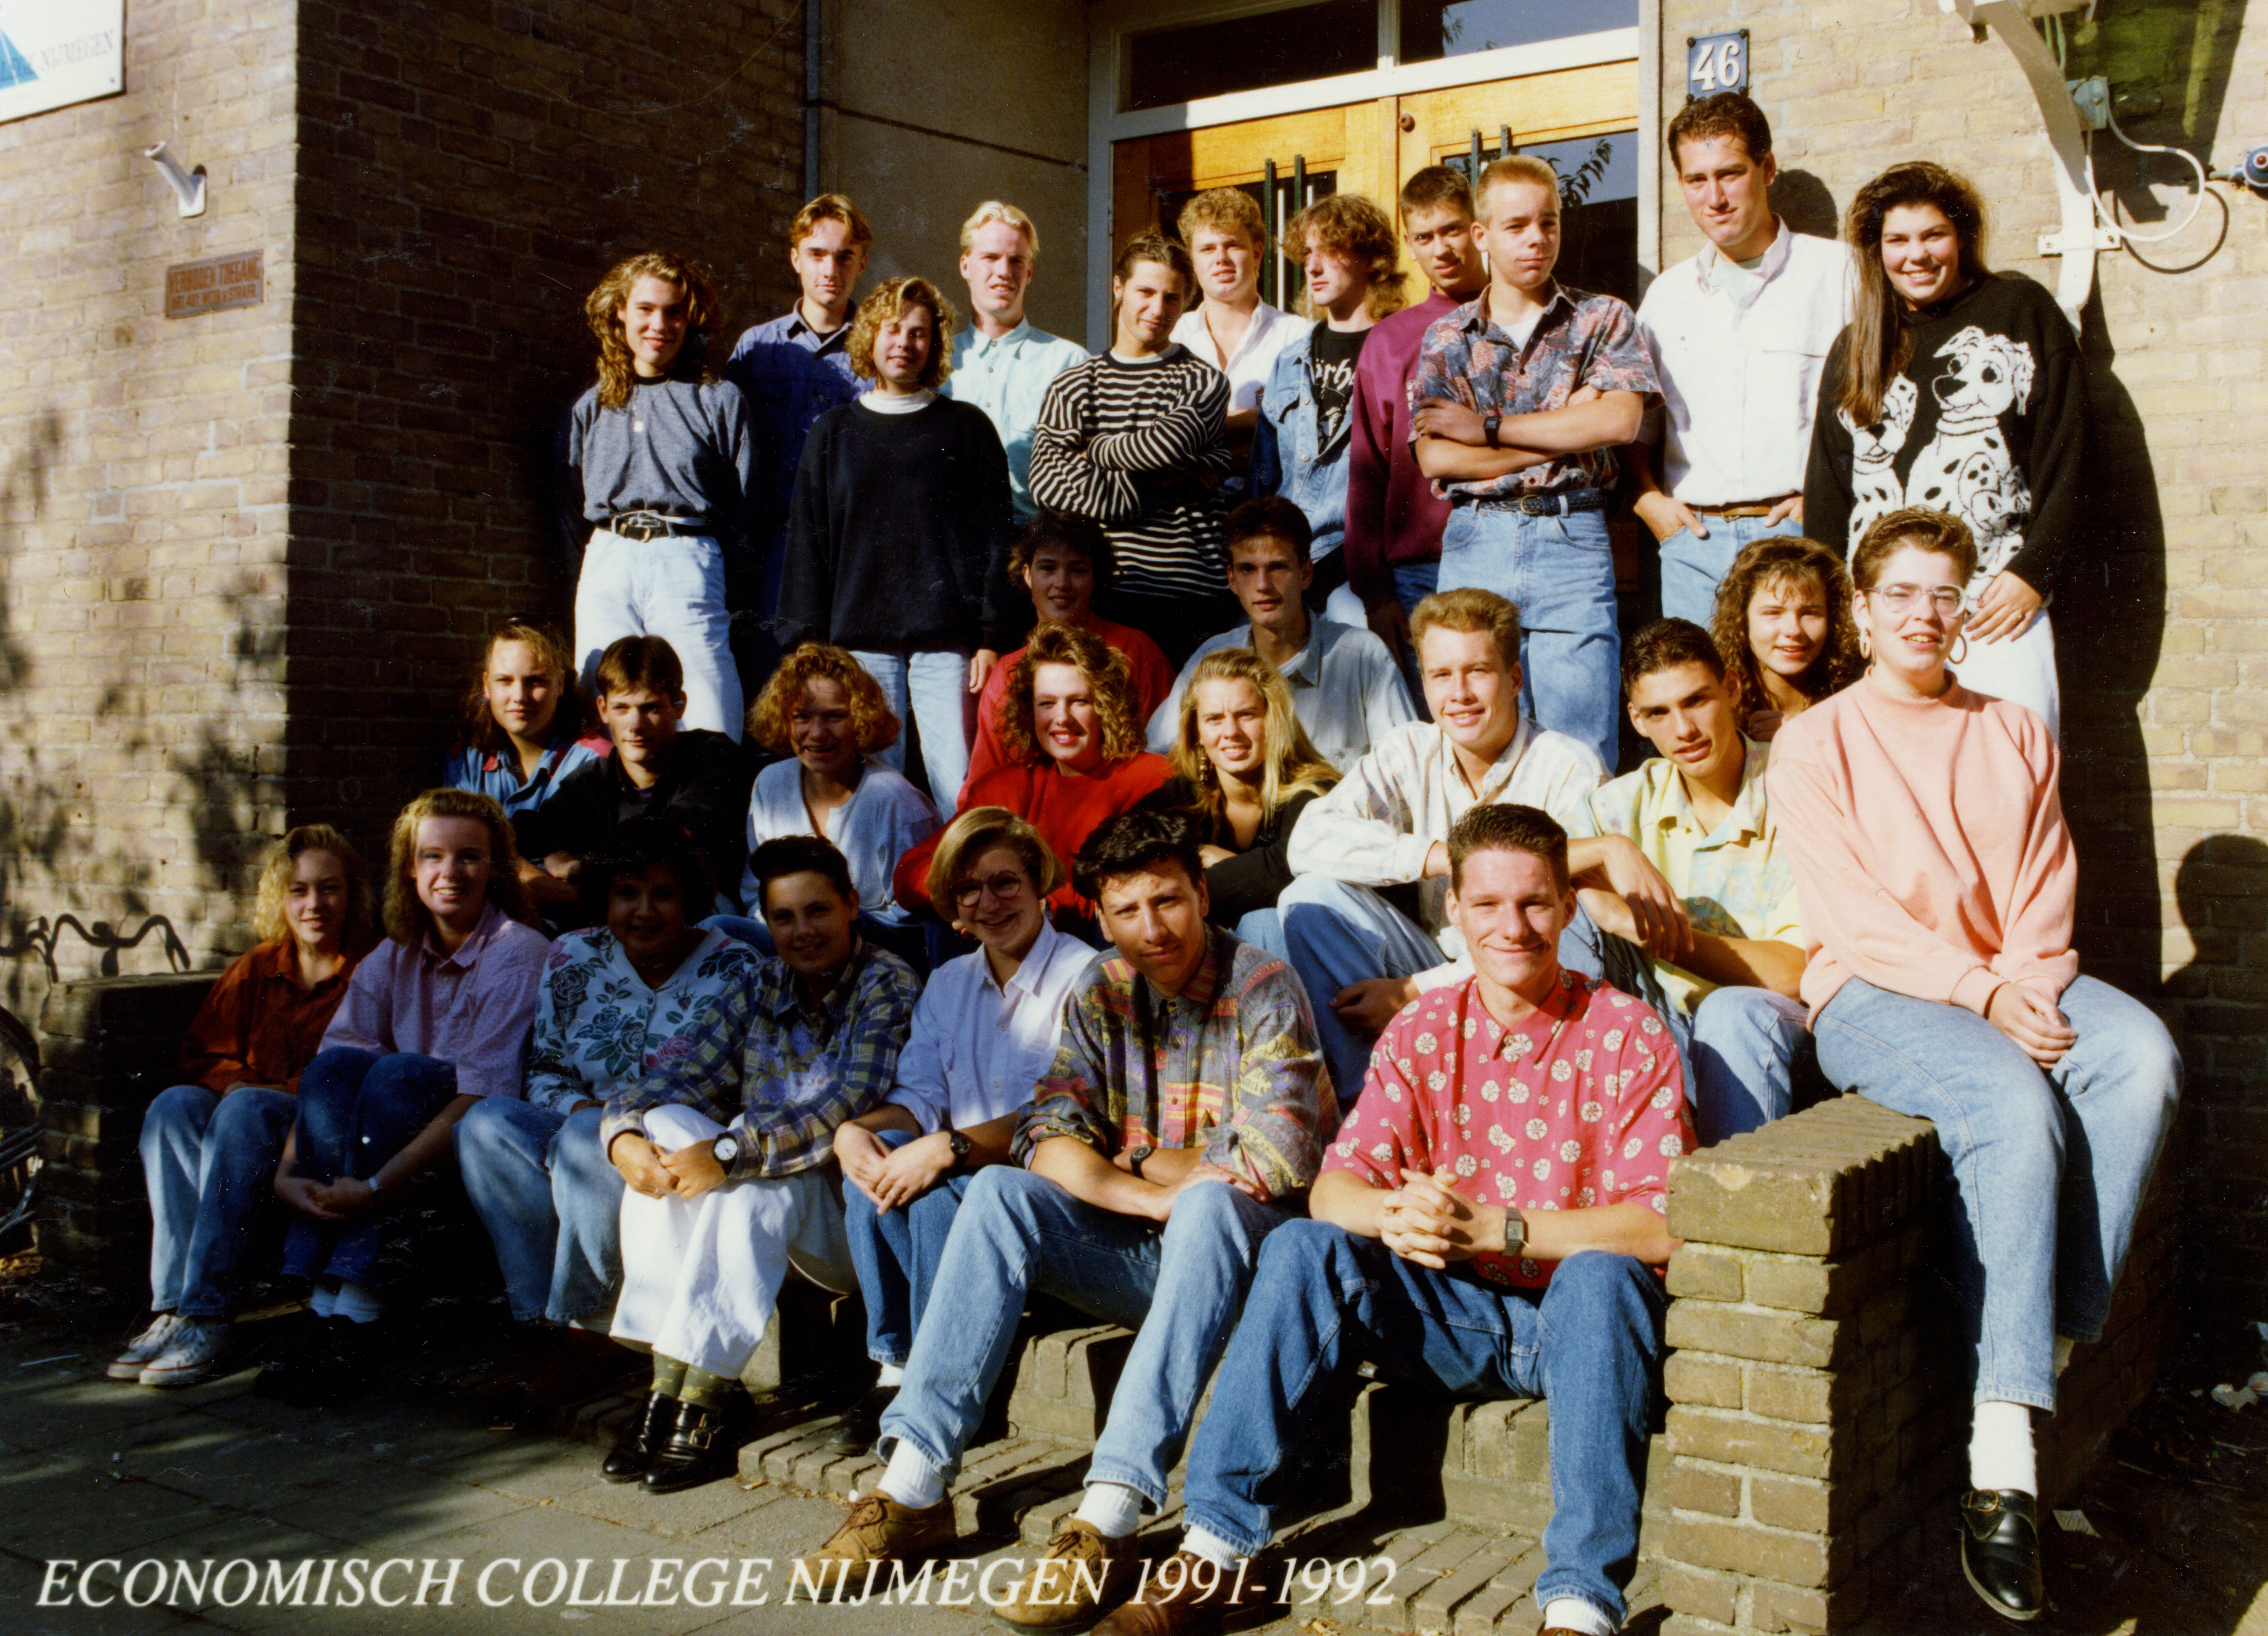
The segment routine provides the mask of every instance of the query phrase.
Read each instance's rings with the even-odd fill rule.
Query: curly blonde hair
[[[1298,719],[1288,689],[1278,671],[1249,649],[1232,648],[1213,651],[1199,661],[1182,696],[1177,732],[1170,755],[1176,774],[1197,789],[1199,807],[1217,830],[1226,815],[1226,804],[1219,773],[1200,743],[1197,695],[1200,685],[1211,681],[1241,681],[1250,683],[1261,695],[1266,710],[1264,768],[1261,805],[1265,821],[1271,821],[1290,798],[1306,791],[1322,794],[1338,781],[1340,774],[1314,748]]]
[[[1383,319],[1405,306],[1399,256],[1400,239],[1386,213],[1369,199],[1355,194],[1332,194],[1325,196],[1295,214],[1286,226],[1282,241],[1283,253],[1295,263],[1304,262],[1311,244],[1329,254],[1367,263],[1366,307],[1372,320]],[[1300,313],[1310,318],[1320,318],[1303,286],[1298,298]]]
[[[262,942],[283,940],[292,935],[284,912],[289,888],[298,858],[309,851],[325,851],[338,859],[348,879],[348,912],[341,946],[352,951],[365,948],[374,940],[376,920],[374,896],[365,860],[342,833],[329,825],[313,824],[294,827],[264,857],[257,887],[254,922],[254,935]]]
[[[395,819],[391,833],[384,914],[386,934],[408,947],[417,947],[433,929],[431,913],[417,895],[415,874],[417,829],[426,819],[468,819],[482,823],[489,830],[491,872],[485,897],[512,918],[531,925],[538,925],[533,905],[519,873],[519,858],[512,825],[495,800],[477,792],[436,787],[413,799]]]
[[[651,276],[673,284],[685,294],[688,308],[688,333],[672,369],[672,378],[687,378],[706,384],[718,379],[705,364],[708,337],[722,331],[725,314],[711,273],[703,262],[664,251],[643,253],[616,262],[585,300],[585,319],[599,344],[597,368],[600,408],[618,409],[628,405],[637,376],[621,315],[638,279]]]
[[[1798,536],[1770,536],[1752,542],[1739,553],[1719,586],[1709,631],[1724,667],[1738,720],[1772,707],[1749,635],[1749,608],[1758,589],[1816,585],[1826,608],[1828,629],[1820,653],[1792,686],[1814,704],[1857,680],[1865,667],[1859,649],[1850,577],[1839,555],[1824,544]]]
[[[1035,628],[1012,675],[998,719],[1002,747],[1008,762],[1042,766],[1049,759],[1033,731],[1036,669],[1046,664],[1076,667],[1092,689],[1101,728],[1104,759],[1113,764],[1130,758],[1146,748],[1145,724],[1137,708],[1127,659],[1091,631],[1047,621]]]
[[[920,277],[899,276],[886,281],[859,305],[847,344],[847,358],[854,372],[865,380],[880,380],[873,350],[878,335],[883,325],[901,319],[909,306],[925,307],[931,314],[933,331],[930,352],[917,384],[933,390],[940,387],[951,372],[952,342],[960,324],[959,313],[930,281]]]
[[[846,649],[806,641],[782,661],[746,716],[746,732],[765,748],[781,754],[792,754],[791,725],[792,714],[812,680],[829,680],[843,688],[849,698],[852,726],[861,755],[871,755],[896,742],[902,726],[875,680]]]

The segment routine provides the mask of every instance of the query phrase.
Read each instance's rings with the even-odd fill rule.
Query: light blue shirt
[[[1278,671],[1287,684],[1296,716],[1317,750],[1344,774],[1381,739],[1417,717],[1398,666],[1381,638],[1373,632],[1310,615],[1310,641]],[[1182,698],[1201,660],[1213,651],[1252,645],[1248,623],[1206,641],[1195,651],[1147,726],[1150,748],[1169,754],[1179,730]]]
[[[508,818],[516,818],[540,808],[568,775],[608,753],[604,738],[587,741],[560,737],[544,750],[533,777],[523,777],[516,753],[496,754],[468,747],[460,748],[450,755],[442,781],[448,787],[487,795],[497,801]]]
[[[1003,337],[983,337],[973,327],[957,335],[945,390],[951,398],[978,406],[993,424],[1007,455],[1014,515],[1019,526],[1032,520],[1039,509],[1030,497],[1028,478],[1034,434],[1048,387],[1064,369],[1085,361],[1089,354],[1079,344],[1037,329],[1027,319]]]

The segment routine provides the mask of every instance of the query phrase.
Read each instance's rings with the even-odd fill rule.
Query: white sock
[[[1200,1559],[1210,1562],[1225,1573],[1233,1573],[1241,1554],[1231,1545],[1200,1525],[1192,1525],[1185,1533],[1182,1547]]]
[[[317,1317],[327,1318],[332,1315],[336,1307],[338,1296],[337,1289],[328,1282],[316,1286],[312,1293],[309,1303],[310,1309]]]
[[[880,1366],[880,1371],[876,1382],[877,1388],[886,1389],[898,1387],[902,1383],[904,1377],[904,1368],[902,1365],[885,1363]]]
[[[920,1510],[939,1503],[946,1496],[942,1474],[915,1445],[902,1436],[895,1441],[887,1469],[873,1490],[903,1507]]]
[[[1604,1612],[1580,1598],[1562,1596],[1552,1599],[1542,1610],[1543,1627],[1562,1627],[1590,1636],[1614,1636],[1615,1625]]]
[[[2036,1496],[2037,1485],[2031,1411],[2025,1404],[1988,1400],[1976,1404],[1970,1455],[1971,1489],[1981,1491],[2013,1490]]]
[[[1139,1525],[1141,1494],[1130,1486],[1107,1481],[1097,1481],[1089,1483],[1075,1517],[1092,1525],[1106,1538],[1117,1539],[1130,1536]]]
[[[2070,1365],[2077,1343],[2071,1338],[2059,1336],[2055,1339],[2053,1355],[2053,1367],[2055,1374],[2059,1377]]]
[[[334,1311],[358,1324],[374,1323],[383,1311],[383,1299],[375,1290],[350,1280],[340,1280],[334,1304]]]

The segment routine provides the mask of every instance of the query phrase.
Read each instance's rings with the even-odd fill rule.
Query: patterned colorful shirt
[[[1179,996],[1167,997],[1115,951],[1094,962],[1065,1002],[1060,1048],[1015,1130],[1014,1153],[1025,1164],[1041,1142],[1059,1135],[1082,1141],[1107,1157],[1142,1146],[1178,1150],[1202,1144],[1204,1161],[1238,1171],[1276,1198],[1305,1189],[1314,1179],[1338,1110],[1306,996],[1286,965],[1262,949],[1213,927],[1199,969]]]
[[[726,989],[748,982],[762,958],[755,950],[717,931],[709,931],[659,989],[648,988],[608,928],[566,932],[553,943],[539,998],[525,1093],[527,1102],[564,1115],[584,1100],[606,1101],[635,1087],[645,1073],[685,1056],[712,1002]]]
[[[1373,1056],[1365,1090],[1326,1157],[1325,1171],[1349,1171],[1374,1189],[1396,1188],[1404,1169],[1442,1176],[1469,1198],[1529,1212],[1607,1206],[1638,1199],[1665,1213],[1668,1162],[1695,1147],[1677,1053],[1660,1018],[1639,999],[1565,971],[1558,989],[1515,1028],[1506,1029],[1485,1009],[1476,978],[1421,995],[1390,1022]],[[1484,1252],[1471,1257],[1472,1271],[1488,1281],[1526,1288],[1547,1285],[1556,1264]]]
[[[1616,835],[1631,839],[1681,897],[1694,929],[1712,935],[1803,946],[1794,873],[1766,804],[1766,745],[1744,739],[1745,760],[1741,786],[1729,814],[1712,831],[1702,830],[1682,777],[1673,763],[1660,756],[1592,792],[1585,807],[1567,825],[1571,836]],[[1668,1001],[1690,1014],[1718,984],[1665,961],[1655,960],[1654,969]]]
[[[1434,323],[1426,332],[1410,391],[1412,411],[1429,400],[1450,401],[1482,414],[1518,415],[1562,409],[1580,387],[1658,394],[1660,387],[1631,308],[1617,298],[1557,286],[1524,345],[1488,317],[1489,291]],[[1617,468],[1610,448],[1559,457],[1497,478],[1440,483],[1436,487],[1454,504],[1482,498],[1609,486]]]
[[[648,1109],[672,1104],[690,1107],[731,1129],[741,1149],[726,1169],[730,1180],[785,1176],[829,1162],[835,1128],[872,1109],[888,1093],[920,988],[918,978],[900,958],[862,940],[814,1018],[802,1006],[795,973],[777,957],[760,957],[745,979],[719,991],[697,1023],[682,1055],[658,1065],[634,1087],[612,1100],[601,1124],[602,1144],[628,1131],[644,1134],[643,1115]]]

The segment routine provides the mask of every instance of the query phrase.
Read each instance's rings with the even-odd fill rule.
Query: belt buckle
[[[1560,507],[1557,499],[1533,496],[1521,496],[1519,502],[1520,508],[1523,513],[1532,516],[1549,516],[1559,514]]]
[[[638,542],[649,542],[666,530],[666,526],[647,513],[631,513],[616,517],[612,522],[612,530],[622,537]]]

